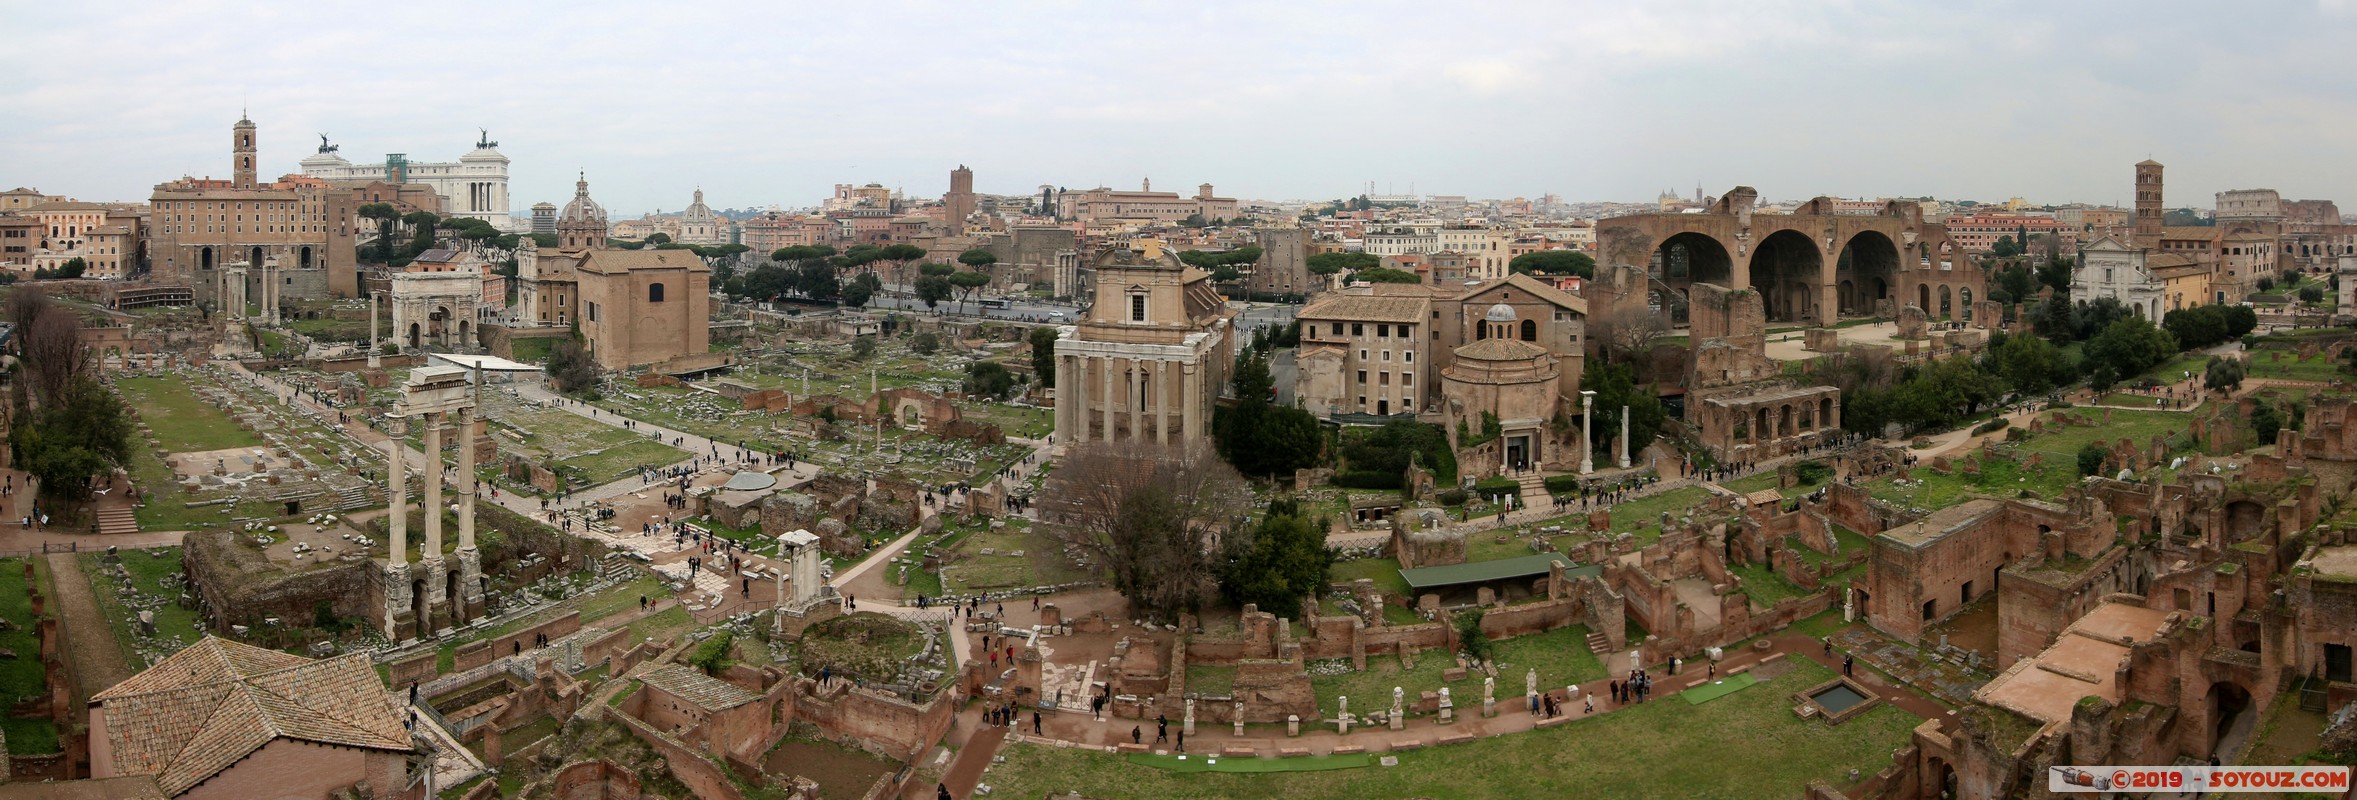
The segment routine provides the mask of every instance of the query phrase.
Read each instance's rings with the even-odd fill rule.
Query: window
[[[1407,351],[1403,351],[1402,358],[1405,363],[1414,363],[1414,351],[1409,350]]]
[[[1343,334],[1343,323],[1339,322],[1335,322],[1331,324],[1331,334],[1334,335],[1339,336]]]
[[[1357,383],[1364,384],[1367,382],[1367,372],[1364,370],[1357,370],[1356,375]]]
[[[1364,326],[1360,323],[1352,323],[1351,328],[1351,335],[1355,337],[1364,335]]]
[[[665,301],[665,286],[661,283],[654,283],[649,285],[649,303],[660,303]]]
[[[1130,298],[1130,322],[1146,322],[1146,297],[1141,294],[1133,294]]]
[[[1388,338],[1390,335],[1390,326],[1387,324],[1377,324],[1377,337]]]
[[[1407,386],[1412,387],[1414,384],[1414,372],[1404,372],[1400,374],[1402,378],[1401,382],[1402,386]]]
[[[1360,349],[1358,352],[1358,357],[1360,361],[1366,361],[1369,357],[1369,351],[1365,349]]]
[[[1391,359],[1391,350],[1385,350],[1380,352],[1380,360],[1388,363]]]
[[[1391,386],[1391,373],[1387,372],[1380,372],[1378,375],[1378,383],[1382,386]]]
[[[587,320],[595,323],[598,319],[598,306],[596,302],[592,301],[587,304]]]

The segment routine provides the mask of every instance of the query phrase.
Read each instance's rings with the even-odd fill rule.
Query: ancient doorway
[[[1837,258],[1836,275],[1847,285],[1853,282],[1862,290],[1845,292],[1847,299],[1839,312],[1846,315],[1868,316],[1876,313],[1876,301],[1888,299],[1888,285],[1896,280],[1900,256],[1896,244],[1884,234],[1874,231],[1862,231],[1848,239]]]
[[[1750,287],[1761,294],[1767,320],[1777,322],[1791,322],[1817,319],[1816,290],[1824,283],[1822,256],[1816,243],[1797,231],[1781,230],[1767,236],[1752,255],[1750,263]]]
[[[2222,681],[2212,685],[2206,699],[2212,722],[2211,753],[2215,755],[2232,752],[2248,737],[2256,718],[2248,690],[2230,681]]]

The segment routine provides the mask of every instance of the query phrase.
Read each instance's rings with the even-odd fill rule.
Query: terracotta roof
[[[118,773],[153,775],[166,794],[177,795],[227,768],[277,738],[400,752],[412,749],[398,706],[381,684],[367,655],[355,653],[321,661],[209,637],[90,699],[104,709]]]
[[[667,664],[640,676],[646,685],[662,690],[708,711],[723,711],[759,700],[760,696],[744,688],[713,678],[694,668],[678,664]]]
[[[85,780],[0,783],[0,800],[163,800],[165,796],[152,776],[141,775]]]
[[[1469,301],[1479,294],[1505,286],[1509,286],[1527,291],[1535,298],[1573,311],[1584,316],[1588,313],[1585,298],[1556,288],[1545,281],[1526,273],[1514,273],[1501,281],[1473,287],[1460,296],[1461,300]]]
[[[1455,349],[1456,358],[1485,361],[1513,361],[1530,359],[1548,355],[1549,350],[1539,345],[1514,339],[1492,338],[1477,341]]]
[[[685,269],[691,271],[708,271],[708,266],[692,251],[684,249],[661,250],[649,248],[637,250],[604,249],[587,251],[579,267],[581,271],[610,274],[639,269]]]
[[[2160,237],[2164,239],[2195,240],[2212,240],[2218,237],[2218,229],[2214,226],[2165,226]]]
[[[1409,296],[1331,295],[1306,307],[1295,316],[1302,319],[1338,320],[1360,322],[1414,323],[1428,321],[1430,302],[1429,297]]]
[[[2147,263],[2148,267],[2156,270],[2177,267],[2194,266],[2195,262],[2192,258],[2178,253],[2163,252],[2155,254],[2148,258]]]

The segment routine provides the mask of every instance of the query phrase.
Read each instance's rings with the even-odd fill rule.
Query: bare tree
[[[1626,363],[1639,363],[1640,357],[1650,350],[1654,342],[1669,332],[1669,309],[1665,307],[1657,311],[1644,304],[1618,303],[1605,313],[1591,317],[1587,325],[1588,335],[1601,341],[1609,356]]]
[[[89,364],[89,353],[81,338],[81,322],[74,313],[49,301],[38,289],[25,288],[11,292],[7,307],[10,320],[17,325],[16,338],[32,400],[45,405],[56,401],[77,376],[85,372]]]
[[[1168,622],[1207,603],[1218,592],[1219,539],[1239,524],[1254,504],[1248,484],[1206,444],[1162,447],[1132,443],[1095,442],[1072,447],[1053,475],[1051,488],[1042,495],[1055,501],[1042,509],[1056,523],[1050,526],[1070,550],[1083,558],[1131,602],[1134,614]]]

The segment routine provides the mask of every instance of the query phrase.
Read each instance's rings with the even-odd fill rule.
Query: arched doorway
[[[413,322],[409,326],[406,337],[406,347],[413,351],[421,347],[421,329],[419,323]]]
[[[1943,320],[1951,318],[1953,313],[1950,287],[1946,285],[1939,286],[1938,299],[1939,304],[1938,317]]]
[[[2257,715],[2252,707],[2251,696],[2248,690],[2229,680],[2212,684],[2205,701],[2212,721],[2211,753],[2215,755],[2233,751],[2247,738],[2255,724]]]
[[[462,578],[458,569],[451,569],[446,574],[446,581],[447,597],[450,610],[450,624],[454,627],[465,623],[464,605],[461,599],[463,595]]]
[[[1974,320],[1973,294],[1970,287],[1959,287],[1958,292],[1961,319],[1968,321]]]
[[[430,601],[428,594],[429,585],[424,575],[418,575],[412,579],[412,612],[416,630],[416,637],[422,639],[430,637],[433,630]]]
[[[1815,242],[1797,231],[1781,230],[1767,236],[1752,255],[1750,265],[1750,287],[1761,293],[1766,319],[1780,323],[1818,319],[1816,291],[1823,282],[1821,254]]]
[[[1846,315],[1871,315],[1875,313],[1877,301],[1889,299],[1890,285],[1896,281],[1900,258],[1898,246],[1887,236],[1877,231],[1861,231],[1850,238],[1844,245],[1837,259],[1836,276],[1859,287],[1856,291],[1844,292],[1847,299],[1839,312]]]
[[[1651,269],[1653,276],[1675,286],[1682,286],[1703,282],[1725,284],[1732,279],[1732,259],[1725,247],[1716,239],[1700,233],[1686,232],[1668,237],[1657,247],[1653,255]]]
[[[1952,767],[1939,757],[1935,756],[1929,758],[1922,776],[1921,789],[1918,796],[1924,798],[1937,798],[1941,800],[1949,800],[1957,797],[1957,777]]]
[[[253,246],[250,251],[250,258],[248,264],[251,269],[256,270],[261,269],[264,263],[264,249],[260,246]]]
[[[299,249],[298,264],[300,269],[308,270],[313,268],[313,252],[311,246],[305,246]]]
[[[213,248],[208,246],[199,249],[199,258],[200,268],[205,271],[209,271],[215,268],[215,253]]]

